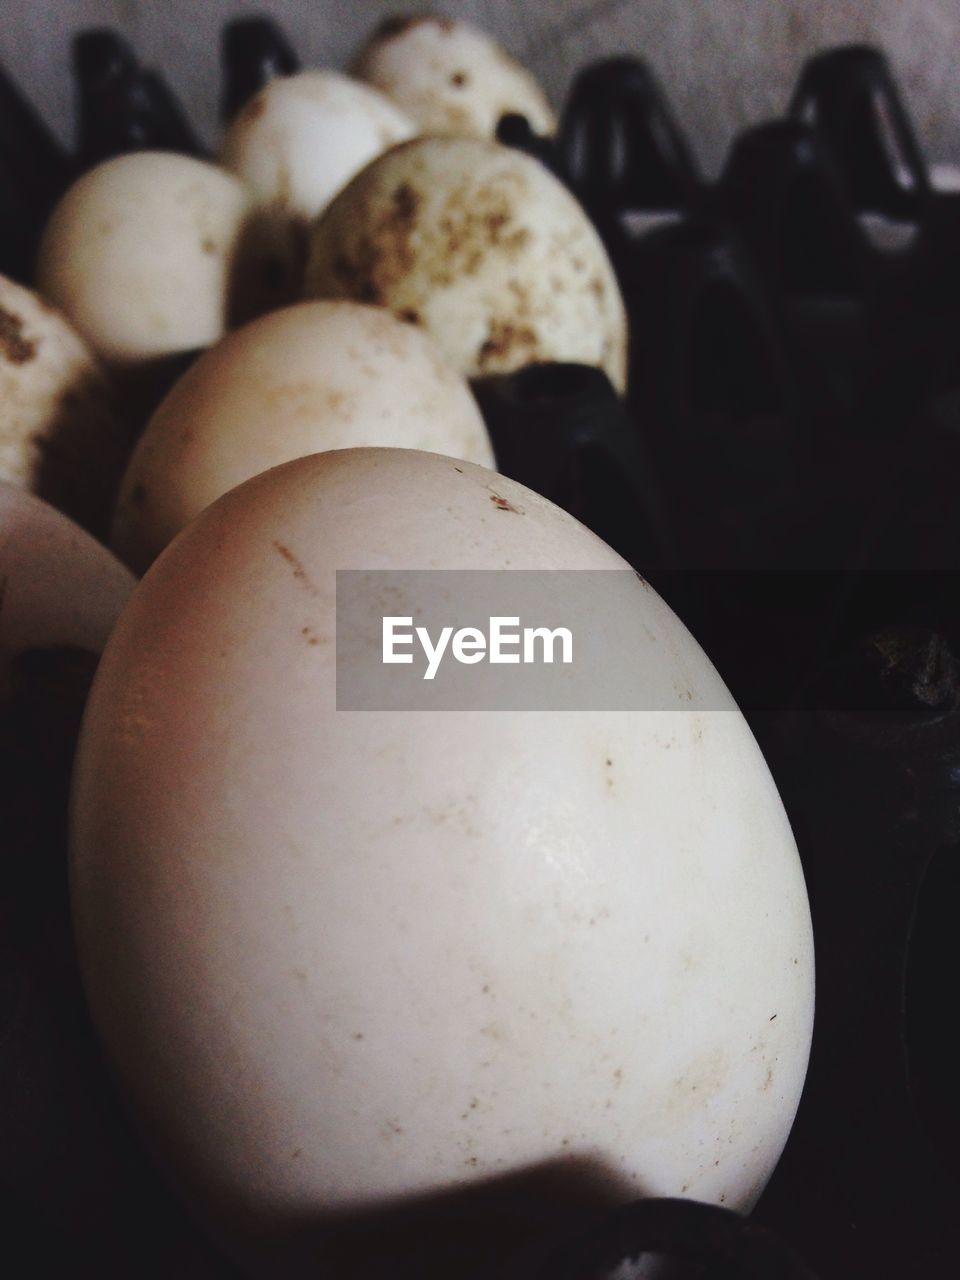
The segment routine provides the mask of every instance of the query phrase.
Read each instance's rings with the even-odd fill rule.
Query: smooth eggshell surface
[[[272,1232],[276,1243],[330,1214],[388,1209],[446,1188],[468,1188],[539,1168],[592,1169],[614,1198],[687,1195],[744,1209],[752,1205],[777,1161],[799,1101],[812,1030],[813,976],[810,918],[797,851],[776,789],[749,729],[703,652],[660,598],[582,525],[530,491],[485,469],[431,454],[367,448],[303,458],[250,480],[205,511],[160,558],[138,588],[103,657],[86,713],[73,790],[72,873],[79,952],[95,1019],[150,1143],[197,1211],[255,1271],[252,1241]],[[639,682],[670,709],[652,712],[337,712],[334,578],[337,568],[504,569],[619,569],[630,577],[629,603],[610,624],[631,634]],[[285,1274],[269,1255],[257,1274]]]
[[[493,466],[493,453],[482,416],[462,376],[449,367],[428,337],[379,308],[341,301],[306,303],[274,312],[231,334],[204,355],[173,388],[148,425],[126,472],[115,515],[111,544],[124,561],[142,573],[179,530],[201,510],[232,487],[268,468],[304,455],[344,447],[378,445],[429,450]]]
[[[0,275],[0,479],[39,495],[86,527],[102,535],[127,451],[104,374],[89,348],[64,317],[33,292]]]
[[[414,136],[417,126],[383,94],[336,71],[313,70],[275,79],[246,104],[225,134],[221,147],[221,161],[250,184],[261,202],[278,204],[288,214],[305,221],[314,218],[358,171],[389,147]]]
[[[523,114],[536,134],[553,134],[557,123],[548,99],[531,73],[511,57],[498,43],[469,24],[440,17],[420,16],[407,19],[386,19],[357,57],[354,73],[389,96],[417,122],[424,133],[465,135],[493,138],[501,116],[512,113]]]
[[[101,164],[83,175],[59,201],[46,227],[39,252],[37,286],[41,293],[61,309],[102,357],[115,362],[140,361],[209,346],[225,332],[247,252],[252,196],[237,178],[214,165],[183,155],[147,151],[124,155]]]
[[[364,170],[333,203],[313,229],[304,289],[308,297],[346,297],[387,306],[400,318],[422,325],[436,340],[451,362],[468,377],[507,372],[533,362],[570,361],[602,367],[621,392],[626,382],[627,328],[624,306],[610,261],[592,224],[571,194],[536,160],[496,143],[466,138],[421,138],[391,150]]]
[[[133,576],[101,544],[42,500],[9,485],[0,483],[0,683],[8,661],[31,647],[71,646],[99,654],[134,586]]]

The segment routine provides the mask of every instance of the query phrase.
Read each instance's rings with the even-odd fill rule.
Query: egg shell
[[[9,484],[0,483],[0,678],[4,678],[8,661],[23,651],[36,647],[71,646],[99,654],[134,586],[134,577],[105,547],[46,502]]]
[[[250,185],[262,203],[279,205],[289,216],[307,222],[318,215],[357,172],[389,147],[412,137],[418,131],[413,121],[379,91],[332,70],[308,70],[274,79],[248,102],[225,133],[221,146],[221,161]]]
[[[191,524],[145,576],[108,646],[91,693],[73,780],[72,871],[79,953],[94,1016],[148,1140],[188,1200],[254,1275],[287,1275],[277,1259],[297,1236],[349,1214],[368,1214],[369,1240],[377,1241],[377,1215],[448,1190],[480,1191],[525,1173],[588,1170],[609,1199],[685,1195],[746,1210],[769,1178],[790,1129],[806,1069],[814,1005],[811,924],[798,854],[778,794],[750,731],[702,650],[657,594],[582,525],[534,493],[481,467],[418,451],[366,449],[329,452],[278,467],[229,492]],[[617,626],[634,636],[638,681],[674,710],[605,713],[336,711],[335,572],[339,568],[625,570],[633,586]],[[293,1275],[317,1274],[314,1238]]]
[[[353,72],[389,96],[418,123],[423,132],[494,138],[500,117],[512,113],[522,114],[536,133],[548,135],[556,131],[556,118],[547,97],[535,78],[496,41],[470,24],[432,15],[385,19],[357,57]]]
[[[0,275],[0,479],[41,496],[95,533],[103,535],[128,449],[116,415],[112,394],[98,361],[67,320],[32,291]]]
[[[222,336],[231,317],[234,293],[243,286],[248,263],[261,249],[252,215],[253,199],[242,182],[219,167],[181,154],[139,151],[112,159],[85,173],[62,197],[46,226],[39,251],[37,285],[40,292],[63,311],[92,346],[106,361],[127,362],[148,360],[208,346]]]
[[[464,138],[420,138],[393,149],[364,169],[332,204],[313,229],[305,282],[307,297],[348,297],[387,306],[399,317],[423,326],[436,340],[449,360],[468,377],[507,372],[537,361],[571,361],[602,367],[621,392],[626,382],[627,320],[615,275],[599,237],[575,198],[537,160],[493,142]]]
[[[380,445],[430,450],[492,466],[494,458],[484,421],[464,379],[446,364],[430,338],[379,308],[340,301],[307,303],[274,312],[229,335],[199,359],[165,399],[145,430],[126,472],[115,513],[111,542],[120,558],[142,573],[182,526],[223,493],[261,471],[300,456],[342,447]]]

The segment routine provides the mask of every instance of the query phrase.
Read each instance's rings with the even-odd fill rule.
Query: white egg
[[[627,321],[616,278],[599,236],[576,200],[537,160],[496,143],[466,138],[421,138],[396,147],[366,168],[337,198],[313,229],[305,285],[307,297],[350,297],[387,306],[401,318],[421,325],[433,336],[452,364],[469,377],[506,372],[536,361],[572,361],[602,367],[620,391],[626,382]]]
[[[122,485],[113,526],[112,546],[126,563],[141,573],[189,520],[226,491],[263,470],[306,454],[353,446],[383,445],[434,451],[493,466],[493,453],[483,419],[464,379],[449,367],[428,337],[379,308],[341,301],[308,303],[276,311],[229,335],[203,356],[174,387],[151,420],[134,453]]]
[[[277,467],[230,492],[192,523],[146,575],[106,649],[90,699],[73,777],[72,881],[80,958],[94,1017],[148,1141],[193,1208],[253,1275],[317,1275],[339,1219],[353,1221],[348,1250],[379,1247],[393,1210],[416,1209],[429,1243],[447,1191],[461,1192],[456,1228],[499,1187],[515,1194],[537,1180],[607,1201],[682,1195],[748,1209],[769,1177],[790,1130],[806,1069],[813,1017],[811,922],[797,852],[779,797],[750,731],[702,650],[659,597],[584,526],[524,487],[466,462],[405,450],[360,449],[325,453]],[[620,570],[624,607],[602,624],[624,635],[636,656],[636,680],[663,711],[337,711],[336,570],[356,568]],[[340,659],[350,668],[361,648],[346,644]],[[570,578],[553,576],[561,605]]]
[[[104,534],[127,449],[108,384],[90,349],[63,316],[32,291],[0,275],[0,480],[40,495],[88,529]]]
[[[134,578],[109,551],[62,514],[37,497],[0,482],[0,684],[6,677],[7,664],[22,651],[40,647],[69,646],[99,654],[134,586]]]
[[[260,284],[244,278],[258,269],[265,250],[252,215],[252,196],[239,179],[214,165],[187,156],[156,152],[137,152],[109,160],[84,174],[62,197],[45,228],[38,259],[38,290],[63,311],[102,358],[121,363],[148,360],[211,345],[224,333],[235,309],[253,311],[255,304],[236,300],[239,292],[256,291]]]
[[[493,138],[501,116],[512,113],[523,114],[536,134],[552,134],[556,128],[556,118],[544,92],[531,73],[504,50],[494,39],[467,23],[433,15],[419,15],[384,20],[360,53],[353,72],[386,94],[409,114],[425,133],[456,134]]]
[[[221,148],[221,161],[249,184],[262,204],[272,207],[301,228],[319,214],[357,172],[392,145],[412,137],[418,131],[414,123],[381,92],[332,70],[310,70],[273,80],[245,105],[225,134]]]

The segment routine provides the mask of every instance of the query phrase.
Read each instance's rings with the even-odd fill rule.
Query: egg
[[[0,669],[5,681],[9,662],[20,653],[33,648],[70,646],[99,654],[134,586],[134,578],[106,548],[49,504],[16,487],[0,482]]]
[[[380,309],[346,301],[305,303],[274,312],[231,334],[202,356],[165,399],[144,432],[124,477],[113,525],[112,544],[120,558],[142,573],[182,526],[223,493],[261,471],[303,455],[349,446],[386,445],[435,451],[493,466],[493,453],[482,416],[463,378],[448,366],[429,337]]]
[[[500,118],[506,114],[523,114],[536,134],[552,134],[556,129],[556,117],[545,94],[533,75],[489,36],[467,23],[430,14],[385,19],[361,51],[354,66],[354,73],[389,96],[416,121],[424,133],[460,134],[493,139]]]
[[[599,236],[572,194],[535,159],[496,143],[472,138],[420,138],[392,149],[361,172],[337,198],[313,229],[305,285],[308,297],[348,297],[389,307],[400,318],[421,326],[433,336],[452,364],[469,377],[508,372],[537,361],[566,361],[600,366],[621,391],[626,381],[627,321],[616,278]]]
[[[0,275],[0,480],[40,495],[90,530],[103,535],[127,451],[125,438],[118,422],[110,389],[92,352],[66,319],[32,291]]]
[[[260,204],[274,216],[287,237],[289,260],[301,271],[306,227],[359,170],[389,147],[412,137],[418,131],[412,120],[379,91],[332,70],[309,70],[272,80],[245,105],[225,133],[220,152],[222,163],[251,186]]]
[[[659,596],[609,548],[562,510],[494,471],[431,453],[373,448],[329,452],[283,464],[232,490],[195,519],[145,576],[107,646],[89,701],[73,780],[71,864],[78,951],[94,1019],[148,1143],[193,1210],[250,1275],[363,1275],[362,1250],[411,1249],[415,1214],[423,1253],[476,1217],[487,1247],[536,1194],[575,1209],[647,1195],[686,1196],[748,1209],[769,1177],[789,1132],[806,1070],[814,1005],[810,915],[796,848],[776,789],[750,731],[704,653]],[[631,704],[660,710],[338,710],[338,683],[374,657],[360,633],[337,634],[337,570],[538,570],[563,609],[573,569],[614,576],[619,605],[597,627],[636,658]],[[378,607],[392,615],[405,596],[387,583]],[[499,1190],[512,1210],[491,1209]]]
[[[261,281],[249,278],[261,271],[269,251],[267,229],[262,232],[254,219],[252,196],[240,180],[215,165],[183,155],[148,151],[127,154],[97,165],[72,185],[56,206],[43,233],[38,259],[37,287],[45,297],[62,310],[101,357],[120,364],[151,360],[208,346],[222,336],[236,307],[252,314]]]

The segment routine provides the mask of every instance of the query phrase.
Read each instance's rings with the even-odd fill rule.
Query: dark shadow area
[[[264,1228],[245,1256],[260,1261],[260,1274],[278,1277],[309,1275],[347,1280],[502,1280],[531,1280],[548,1255],[600,1222],[603,1216],[637,1191],[598,1160],[574,1157],[550,1161],[464,1187],[411,1198],[404,1205],[339,1215],[319,1215],[277,1221]]]

